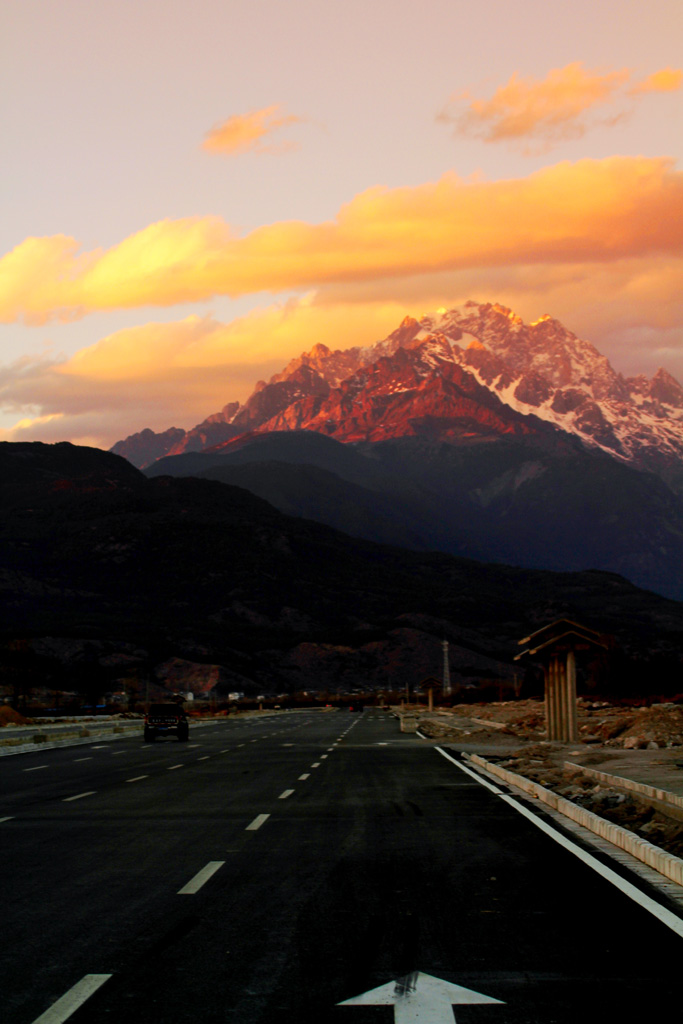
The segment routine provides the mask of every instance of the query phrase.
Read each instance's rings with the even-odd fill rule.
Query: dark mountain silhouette
[[[442,638],[450,641],[454,680],[512,677],[516,640],[550,619],[565,615],[617,636],[622,650],[636,659],[637,678],[659,693],[677,684],[680,643],[683,636],[683,606],[634,587],[621,577],[600,572],[550,573],[482,563],[438,553],[419,553],[351,538],[325,525],[286,516],[244,489],[205,479],[160,477],[148,479],[116,455],[70,445],[0,444],[0,536],[3,619],[2,666],[39,656],[47,674],[55,668],[45,651],[59,652],[68,677],[103,686],[121,671],[122,659],[135,664],[136,678],[153,677],[175,657],[218,666],[225,679],[242,679],[252,692],[359,685],[400,688],[440,671]]]

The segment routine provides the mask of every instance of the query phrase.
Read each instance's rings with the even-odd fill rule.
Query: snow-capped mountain
[[[301,429],[317,431],[343,441],[375,441],[424,433],[457,443],[456,439],[481,434],[533,434],[556,429],[578,437],[583,442],[637,468],[655,472],[678,491],[683,491],[683,387],[663,368],[653,376],[622,377],[590,342],[578,338],[549,315],[529,324],[503,305],[471,303],[415,319],[408,316],[388,338],[369,346],[332,351],[321,343],[291,362],[268,382],[259,382],[252,396],[238,408],[234,402],[189,432],[167,431],[165,435],[136,434],[111,449],[143,466],[164,455],[208,449],[248,432]]]

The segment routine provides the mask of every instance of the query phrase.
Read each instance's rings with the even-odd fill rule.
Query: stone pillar
[[[563,742],[574,742],[578,739],[576,696],[576,665],[574,652],[569,651],[565,659],[560,655],[551,655],[545,669],[545,700],[547,735],[548,739]]]
[[[577,703],[576,686],[576,660],[574,651],[567,652],[566,667],[567,689],[567,741],[572,742],[576,742],[578,738]]]
[[[546,728],[548,741],[556,739],[557,686],[556,671],[556,659],[552,656],[548,662],[545,671],[545,680]]]

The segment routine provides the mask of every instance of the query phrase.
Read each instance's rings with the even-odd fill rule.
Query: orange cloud
[[[192,218],[154,223],[109,250],[78,254],[76,241],[62,236],[28,239],[0,260],[0,319],[8,322],[21,319],[33,324],[54,318],[69,319],[97,310],[195,302],[216,296],[307,289],[342,282],[378,281],[453,270],[550,263],[605,262],[649,254],[677,254],[683,247],[683,175],[666,159],[618,157],[557,164],[520,179],[466,183],[449,173],[435,183],[395,189],[374,188],[360,194],[340,210],[336,220],[315,225],[297,221],[273,223],[236,238],[220,218]]]
[[[665,92],[678,91],[683,83],[683,71],[678,69],[666,68],[652,74],[629,90],[629,94],[634,95],[638,95],[653,92]]]
[[[452,124],[457,134],[480,138],[487,142],[537,139],[546,150],[553,142],[582,137],[591,125],[588,114],[595,109],[629,97],[633,98],[649,92],[671,91],[680,87],[682,72],[667,68],[657,72],[629,89],[625,89],[632,73],[626,69],[600,74],[586,71],[580,61],[549,72],[545,79],[521,78],[514,74],[506,85],[499,87],[490,100],[471,99],[469,92],[458,93],[437,119]],[[612,123],[625,117],[628,110],[618,109],[600,123]],[[459,109],[463,101],[469,101],[466,110]]]
[[[208,152],[229,155],[234,155],[247,152],[266,153],[282,152],[295,147],[295,143],[287,142],[276,145],[263,145],[262,139],[285,126],[303,121],[303,119],[294,115],[277,115],[281,107],[276,104],[269,107],[239,115],[233,115],[225,121],[215,126],[206,134],[201,147]]]

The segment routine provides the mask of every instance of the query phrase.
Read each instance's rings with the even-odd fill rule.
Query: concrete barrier
[[[644,797],[653,803],[661,805],[663,812],[670,809],[683,812],[683,796],[666,790],[654,787],[625,778],[580,765],[566,760],[565,765],[567,769],[580,771],[589,777],[617,789],[621,789]],[[680,819],[682,815],[677,813],[675,816]]]
[[[567,817],[624,850],[678,884],[683,885],[683,860],[657,847],[633,833],[566,799],[539,784],[495,764],[476,754],[464,754],[464,757],[493,775],[538,799]]]

